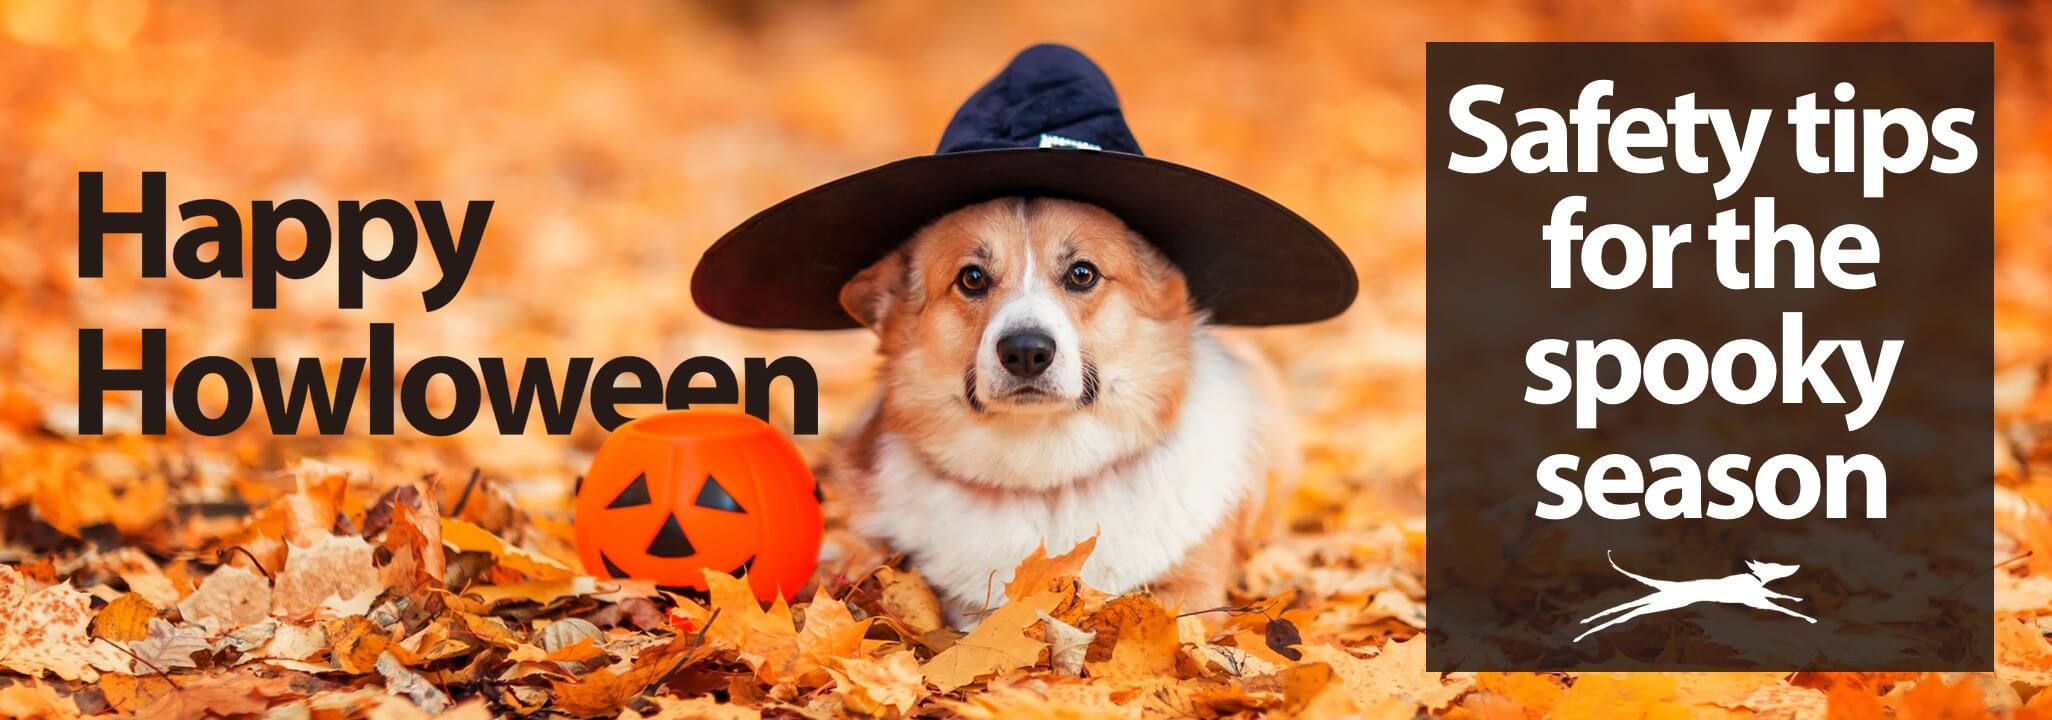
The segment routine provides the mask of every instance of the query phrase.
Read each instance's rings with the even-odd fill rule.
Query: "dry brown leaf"
[[[391,692],[407,699],[424,712],[438,714],[448,710],[452,703],[449,696],[420,675],[407,669],[389,651],[380,655],[374,663],[374,669],[384,679],[386,688]]]
[[[446,547],[462,552],[482,552],[491,555],[499,565],[535,581],[564,580],[580,574],[550,557],[508,543],[479,526],[464,520],[452,518],[440,518],[440,539]]]
[[[331,600],[350,600],[368,595],[373,597],[384,589],[374,562],[374,549],[360,537],[328,535],[306,545],[291,545],[284,569],[278,574],[272,598],[272,613],[282,617],[292,619],[308,619]]]
[[[1507,673],[1486,672],[1475,675],[1477,690],[1489,693],[1508,700],[1519,708],[1525,717],[1535,720],[1549,716],[1565,689],[1553,675],[1530,673]]]
[[[94,681],[101,671],[126,671],[130,662],[116,646],[92,638],[87,631],[93,616],[89,597],[62,583],[31,590],[26,579],[10,567],[0,565],[0,667],[34,677],[48,672],[67,680]]]
[[[1961,720],[1989,716],[1987,705],[1978,683],[1971,677],[1964,677],[1949,684],[1938,674],[1926,674],[1911,688],[1897,697],[1898,714],[1903,717],[1934,720]]]
[[[1053,609],[1062,599],[1055,593],[1041,593],[1001,606],[981,622],[976,629],[922,666],[921,672],[933,686],[943,692],[950,692],[992,674],[1027,666],[1037,662],[1048,644],[1025,635],[1026,630],[1039,621],[1039,615]]]
[[[1148,595],[1134,594],[1116,598],[1086,620],[1078,627],[1095,635],[1086,657],[1086,668],[1093,677],[1130,681],[1173,675],[1179,640],[1174,618],[1158,601]]]
[[[406,503],[396,503],[391,506],[391,522],[380,544],[393,553],[394,562],[386,565],[382,571],[384,584],[402,594],[410,595],[424,588],[438,588],[444,585],[446,573],[446,553],[441,537],[441,519],[431,510]]]
[[[137,716],[144,709],[162,699],[176,689],[169,677],[153,674],[135,676],[113,673],[102,675],[98,686],[109,705],[116,712],[131,716]]]
[[[139,593],[130,592],[111,602],[100,610],[94,617],[89,627],[90,635],[121,643],[125,643],[142,639],[149,634],[150,621],[156,616],[157,609]]]
[[[871,619],[856,620],[843,602],[818,591],[804,610],[805,623],[797,636],[799,656],[794,666],[795,680],[805,687],[819,687],[828,681],[826,671],[837,658],[861,658],[863,639],[871,623]]]
[[[1096,632],[1084,631],[1060,620],[1045,612],[1041,612],[1037,615],[1042,622],[1049,645],[1049,665],[1060,675],[1068,677],[1079,677],[1083,668],[1088,650],[1097,636]]]
[[[1390,699],[1432,710],[1442,710],[1472,685],[1472,678],[1449,681],[1445,674],[1426,670],[1425,643],[1421,637],[1402,642],[1391,641],[1383,645],[1379,654],[1367,659],[1360,658],[1342,649],[1325,645],[1302,646],[1306,662],[1324,662],[1332,666],[1336,676],[1362,708],[1373,708]]]
[[[894,618],[916,634],[922,634],[943,628],[945,624],[940,604],[933,590],[917,571],[901,571],[885,567],[876,571],[880,589],[879,604]]]
[[[1298,712],[1330,687],[1335,675],[1330,665],[1323,663],[1310,663],[1287,668],[1277,674],[1284,694],[1285,708],[1291,712]]]
[[[797,628],[789,607],[780,597],[765,611],[746,582],[714,570],[706,570],[711,609],[720,613],[704,630],[708,639],[735,649],[739,658],[753,668],[764,682],[772,684],[795,680],[800,651]]]
[[[709,696],[700,696],[684,699],[667,696],[658,696],[651,699],[656,709],[655,714],[643,715],[631,709],[623,711],[620,716],[621,720],[760,720],[761,711],[729,702],[720,702]]]
[[[1057,578],[1080,575],[1084,565],[1094,550],[1098,537],[1096,533],[1090,538],[1078,543],[1062,555],[1049,558],[1044,542],[1030,555],[1017,566],[1004,589],[1006,598],[1015,600],[1049,589],[1050,583]]]
[[[224,630],[258,623],[267,618],[272,604],[272,590],[269,580],[255,572],[231,564],[220,568],[206,578],[194,592],[179,603],[180,613],[187,622],[209,622]]]
[[[152,558],[135,547],[122,547],[103,555],[102,561],[107,569],[116,573],[130,589],[158,608],[166,608],[177,604],[181,597],[178,584],[172,581]]]
[[[602,631],[595,625],[588,621],[580,618],[569,618],[549,623],[535,633],[534,642],[545,651],[553,653],[575,644],[593,640],[601,636]]]
[[[678,666],[680,660],[662,652],[651,652],[639,657],[624,673],[616,673],[611,668],[596,670],[574,682],[552,681],[554,699],[558,708],[577,717],[593,717],[616,714],[629,700],[641,694],[665,674]]]
[[[74,700],[60,695],[50,686],[34,679],[0,688],[0,717],[17,718],[36,718],[40,720],[69,720],[80,717],[79,709]]]
[[[161,619],[151,617],[148,621],[148,627],[145,639],[129,644],[130,650],[143,665],[135,670],[168,671],[185,668],[195,668],[199,665],[193,658],[194,653],[210,650],[204,637],[193,631],[175,626]]]
[[[1676,683],[1673,677],[1651,673],[1587,673],[1579,676],[1557,703],[1553,717],[1559,720],[1608,720],[1621,717],[1644,718],[1648,720],[1682,720],[1695,716],[1689,707],[1676,701]]]
[[[926,686],[915,655],[910,651],[900,651],[878,658],[836,659],[827,670],[846,707],[858,713],[870,716],[909,715],[914,707],[927,695]]]
[[[362,616],[351,616],[328,621],[324,627],[325,635],[331,642],[332,659],[337,668],[352,674],[366,674],[374,671],[376,663],[380,657],[393,647],[391,640],[378,626]]]

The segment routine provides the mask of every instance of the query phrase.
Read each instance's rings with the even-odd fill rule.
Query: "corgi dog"
[[[1190,296],[1183,275],[1164,254],[1105,208],[1059,198],[1004,198],[963,207],[927,225],[886,258],[860,272],[840,290],[841,306],[878,336],[880,393],[839,441],[826,469],[857,533],[883,540],[920,570],[940,596],[953,624],[964,628],[1004,600],[1002,589],[1019,563],[1044,544],[1051,556],[1098,536],[1080,577],[1090,587],[1116,594],[1147,589],[1170,607],[1198,610],[1224,605],[1243,543],[1258,536],[1269,517],[1262,503],[1287,472],[1288,435],[1276,404],[1281,382],[1264,362],[1216,337]]]

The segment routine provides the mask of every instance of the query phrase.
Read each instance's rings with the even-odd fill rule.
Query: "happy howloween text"
[[[174,370],[167,364],[165,328],[141,329],[139,367],[109,367],[104,329],[79,329],[78,432],[103,434],[108,397],[132,392],[142,434],[165,434],[168,414],[196,435],[223,435],[242,428],[261,401],[271,433],[296,434],[308,414],[320,434],[348,433],[353,415],[361,414],[372,435],[393,434],[399,418],[424,435],[450,435],[470,429],[487,403],[499,433],[527,432],[532,418],[549,434],[570,434],[588,396],[591,417],[610,430],[629,419],[622,407],[657,404],[672,409],[745,403],[745,412],[767,420],[773,382],[781,378],[791,395],[790,432],[817,434],[817,380],[811,365],[800,357],[746,358],[740,378],[726,361],[706,355],[684,359],[665,376],[652,361],[639,357],[570,357],[560,374],[544,358],[526,358],[515,375],[506,358],[427,355],[401,371],[395,367],[392,323],[369,323],[367,354],[329,363],[319,358],[298,358],[288,372],[278,358],[196,357]],[[175,206],[180,220],[204,224],[169,238],[165,172],[141,172],[139,208],[110,208],[102,172],[79,173],[78,277],[104,278],[108,244],[139,237],[141,278],[232,279],[248,282],[252,310],[275,310],[281,280],[306,280],[327,271],[334,279],[339,309],[362,310],[366,283],[396,279],[424,256],[434,262],[440,277],[420,294],[426,311],[434,312],[452,303],[471,275],[495,203],[473,199],[454,217],[441,201],[340,201],[332,213],[312,200],[253,201],[246,214],[226,200],[193,199]],[[305,239],[297,252],[288,253],[279,235],[291,223]],[[221,382],[220,402],[202,403],[202,385],[211,377]],[[452,402],[430,403],[430,388],[440,380]],[[365,242],[372,223],[384,226],[375,243]]]

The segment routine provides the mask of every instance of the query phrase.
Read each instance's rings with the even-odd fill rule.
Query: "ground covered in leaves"
[[[0,455],[0,715],[290,718],[910,716],[1031,717],[1298,715],[1388,717],[2038,717],[2052,712],[2052,377],[2052,113],[2047,112],[2052,4],[1691,1],[1618,7],[1609,2],[1295,3],[650,3],[248,4],[0,0]],[[1435,674],[1422,670],[1423,300],[1423,39],[1997,40],[1996,548],[1998,668],[1989,674]],[[844,530],[830,491],[827,547],[817,579],[795,601],[764,607],[724,575],[699,599],[583,575],[572,551],[567,496],[603,435],[587,416],[569,436],[503,435],[485,423],[452,438],[364,436],[271,435],[258,424],[225,438],[138,435],[133,394],[113,398],[106,436],[77,435],[77,329],[107,328],[110,366],[136,366],[139,328],[167,328],[173,363],[198,355],[342,358],[362,354],[369,322],[393,322],[402,367],[428,355],[571,358],[804,355],[821,373],[823,426],[841,428],[870,391],[867,335],[742,333],[692,311],[683,282],[703,246],[755,210],[810,185],[929,148],[956,102],[1017,48],[1052,38],[1081,45],[1111,69],[1146,149],[1259,187],[1338,237],[1364,275],[1361,301],[1343,318],[1315,327],[1249,333],[1286,372],[1302,445],[1304,481],[1286,504],[1293,532],[1245,561],[1231,608],[1166,608],[1146,596],[1107,597],[1073,579],[1088,548],[1030,559],[1000,592],[1010,601],[967,636],[946,629],[918,572]],[[491,199],[498,202],[474,277],[450,307],[426,313],[417,293],[438,279],[427,266],[367,288],[364,311],[337,311],[332,281],[286,283],[277,310],[250,311],[247,281],[138,280],[135,244],[111,244],[106,279],[76,277],[76,172],[106,171],[110,206],[134,206],[136,172],[167,171],[172,205],[187,199]]]

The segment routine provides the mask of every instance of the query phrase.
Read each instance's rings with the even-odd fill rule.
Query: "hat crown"
[[[1107,75],[1090,59],[1072,47],[1042,43],[1020,52],[1006,67],[974,93],[956,112],[943,134],[936,152],[941,154],[979,150],[1054,147],[1097,149],[1138,155],[1142,153],[1126,123],[1115,92]]]

